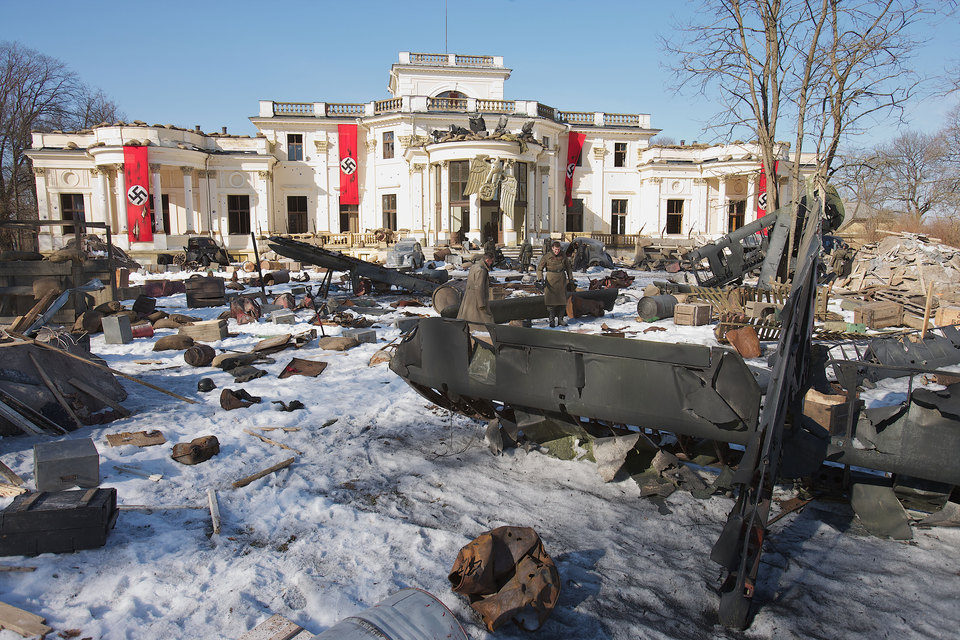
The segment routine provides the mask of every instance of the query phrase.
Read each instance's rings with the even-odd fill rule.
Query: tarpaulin
[[[340,194],[339,201],[341,205],[359,205],[358,177],[357,124],[340,124],[338,128],[338,132],[340,163]]]
[[[567,207],[572,206],[573,175],[582,151],[586,136],[580,133],[570,132],[568,140],[568,149],[565,180],[565,203]]]
[[[124,175],[125,179],[128,239],[132,242],[149,242],[153,240],[153,233],[150,210],[148,147],[144,146],[124,146]]]

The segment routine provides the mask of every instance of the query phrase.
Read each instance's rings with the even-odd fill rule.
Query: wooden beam
[[[75,423],[78,429],[83,428],[84,425],[62,395],[60,391],[40,364],[32,352],[28,352],[28,356],[31,361],[38,372],[45,385],[49,388],[57,401],[63,408]]]
[[[258,479],[265,477],[265,476],[283,469],[290,466],[295,460],[294,456],[281,462],[236,481],[232,483],[233,488],[238,488],[246,486]]]
[[[212,488],[208,488],[207,491],[210,514],[211,514],[211,520],[214,534],[219,534],[221,529],[221,520],[217,495],[215,490]]]
[[[35,321],[38,316],[60,295],[59,291],[55,292],[50,292],[45,295],[24,315],[18,317],[8,329],[9,331],[20,332],[29,328]]]
[[[0,460],[0,474],[9,481],[12,485],[20,486],[24,484],[24,480],[4,463]]]
[[[130,416],[131,412],[117,402],[110,398],[83,382],[75,378],[70,378],[67,382],[80,391],[100,401],[116,410],[124,417]]]
[[[24,433],[32,435],[40,435],[44,433],[41,429],[28,420],[15,410],[0,400],[0,415],[23,431]]]

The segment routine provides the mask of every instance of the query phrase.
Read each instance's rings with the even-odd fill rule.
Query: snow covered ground
[[[446,577],[460,548],[479,533],[500,525],[534,526],[557,565],[564,585],[558,606],[538,636],[544,638],[950,638],[960,626],[960,530],[918,530],[910,543],[868,537],[845,505],[815,502],[773,524],[764,557],[758,596],[763,606],[747,632],[731,632],[717,624],[715,588],[722,572],[708,557],[732,503],[725,497],[700,501],[681,491],[668,498],[669,514],[641,497],[633,480],[603,484],[592,462],[564,462],[535,451],[511,450],[495,458],[483,444],[483,424],[431,406],[384,365],[366,366],[372,353],[398,335],[390,315],[379,318],[379,345],[365,344],[342,354],[312,347],[275,354],[267,376],[239,386],[222,370],[186,366],[180,352],[151,352],[154,339],[139,339],[128,345],[105,345],[101,334],[92,339],[93,350],[115,368],[200,401],[194,406],[123,380],[134,416],[69,436],[94,438],[100,452],[102,485],[117,487],[120,504],[157,506],[154,511],[124,510],[103,549],[2,561],[37,567],[34,573],[0,573],[1,600],[45,617],[57,631],[76,629],[94,639],[235,638],[276,612],[316,633],[405,587],[419,587],[436,595],[455,612],[471,638],[528,638],[512,626],[490,635],[476,622],[465,602],[450,591]],[[573,321],[568,329],[599,331],[599,324],[637,329],[636,300],[645,284],[666,274],[640,274],[628,298],[604,318]],[[308,329],[309,312],[301,312],[299,326],[230,324],[231,336],[213,347],[246,350],[263,337]],[[171,445],[211,433],[219,438],[222,453],[205,463],[185,467],[169,458]],[[303,452],[290,468],[235,490],[231,482],[294,454],[244,433],[266,427],[298,427],[299,431],[274,430],[263,434]],[[1,458],[31,483],[33,436],[0,439]],[[160,428],[169,444],[144,448],[107,446],[104,434]],[[677,327],[665,319],[665,331],[636,336],[646,339],[716,344],[709,327]],[[240,386],[265,400],[254,407],[227,412],[219,408],[219,389]],[[319,378],[276,377],[292,356],[329,362]],[[214,536],[205,506],[207,487],[218,491],[224,529]],[[186,311],[184,295],[158,299],[159,308],[212,318],[223,308]],[[116,471],[114,464],[136,465],[145,472],[164,474],[160,483]],[[276,411],[270,400],[302,400],[307,409],[290,413]],[[195,390],[200,377],[212,377],[219,388],[206,395]],[[162,510],[163,505],[194,505],[205,508]],[[0,631],[0,640],[20,637],[10,631]],[[163,364],[137,365],[134,360],[160,360]]]

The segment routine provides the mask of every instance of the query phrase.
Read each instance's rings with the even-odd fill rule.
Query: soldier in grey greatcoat
[[[467,279],[467,283],[463,298],[456,318],[477,323],[493,323],[493,318],[488,308],[489,298],[489,271],[495,259],[494,254],[488,252],[470,268]]]
[[[547,307],[550,327],[555,327],[558,320],[561,326],[566,326],[565,312],[568,282],[573,282],[573,272],[568,258],[561,253],[561,243],[554,240],[550,252],[545,254],[540,260],[536,269],[537,278],[544,281],[544,302]],[[544,272],[546,272],[546,277],[544,280]]]
[[[533,254],[533,249],[529,239],[525,239],[519,254],[520,270],[523,274],[530,270]]]

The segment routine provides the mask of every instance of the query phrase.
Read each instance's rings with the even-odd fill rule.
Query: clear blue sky
[[[387,97],[388,70],[400,51],[444,52],[444,0],[265,1],[231,1],[87,2],[0,0],[0,40],[16,40],[69,63],[87,83],[102,88],[120,105],[129,118],[214,131],[225,124],[232,133],[255,133],[247,118],[257,113],[257,100],[359,102]],[[449,52],[503,56],[513,73],[506,86],[506,98],[537,100],[562,109],[652,114],[652,124],[677,140],[711,139],[701,129],[714,110],[707,99],[674,95],[657,36],[670,33],[675,22],[697,5],[677,1],[449,0]],[[915,67],[927,73],[943,72],[946,60],[960,58],[960,16],[954,15],[916,33],[930,40],[915,61]],[[956,95],[913,103],[907,115],[909,127],[936,130],[948,109],[960,100]],[[894,134],[895,123],[885,123],[860,142],[881,141]]]

